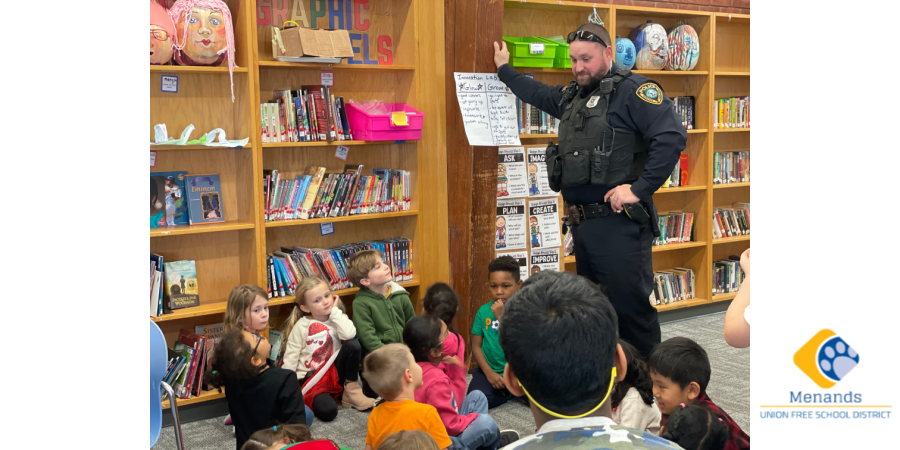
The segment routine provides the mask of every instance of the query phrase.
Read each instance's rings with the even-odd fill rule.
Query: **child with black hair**
[[[653,391],[653,384],[648,371],[647,365],[635,347],[620,338],[617,343],[622,347],[626,360],[628,369],[625,378],[616,384],[611,396],[612,404],[612,419],[618,424],[632,428],[644,430],[655,435],[659,435],[661,413],[658,407],[654,404]]]
[[[681,449],[677,445],[645,431],[618,425],[610,418],[612,411],[610,396],[614,382],[623,382],[628,372],[627,361],[622,348],[617,342],[618,319],[615,311],[604,293],[587,279],[568,272],[543,271],[528,279],[511,302],[506,304],[499,332],[500,343],[507,359],[503,378],[512,394],[528,396],[538,433],[522,439],[504,448],[552,448]]]
[[[449,378],[452,391],[458,403],[462,403],[466,398],[467,378],[467,366],[463,363],[465,352],[465,342],[457,332],[453,323],[458,310],[459,299],[456,293],[447,283],[438,282],[431,285],[426,292],[423,301],[425,314],[441,319],[447,326],[448,334],[443,343],[443,359],[438,366]]]
[[[661,424],[665,427],[670,414],[672,414],[680,404],[700,406],[709,410],[722,419],[728,431],[729,438],[725,446],[725,450],[741,450],[750,448],[750,438],[722,409],[715,405],[705,391],[710,379],[711,369],[707,353],[701,346],[692,340],[684,337],[675,337],[662,342],[654,347],[648,359],[648,364],[653,385],[653,392],[662,415]]]
[[[678,444],[688,450],[723,450],[728,440],[728,431],[722,419],[718,417],[710,410],[696,405],[690,405],[680,404],[670,416],[666,426],[662,433],[662,437]]]
[[[473,450],[479,448],[494,450],[501,446],[501,434],[495,421],[488,413],[487,399],[479,390],[469,394],[464,402],[458,402],[452,392],[449,379],[438,367],[443,358],[442,344],[448,333],[446,324],[436,317],[426,315],[413,318],[404,328],[403,339],[422,371],[422,387],[416,390],[414,396],[416,402],[431,405],[436,409],[449,437],[461,447]],[[514,432],[506,432],[507,443],[518,439],[518,434]]]
[[[499,342],[498,331],[502,314],[507,301],[519,290],[523,282],[520,278],[519,263],[512,257],[506,255],[495,259],[488,265],[489,279],[487,284],[493,300],[479,308],[472,327],[472,340],[473,354],[478,365],[472,372],[472,379],[468,388],[468,395],[475,391],[481,391],[488,400],[489,409],[507,403],[509,392],[503,380],[503,376],[506,358]]]
[[[236,448],[240,449],[252,433],[263,428],[270,428],[279,424],[306,424],[306,414],[300,387],[296,380],[296,375],[293,371],[271,366],[268,359],[272,347],[264,337],[245,331],[232,331],[225,333],[215,347],[211,363],[214,370],[209,374],[209,381],[215,388],[224,387],[229,411],[235,428]]]

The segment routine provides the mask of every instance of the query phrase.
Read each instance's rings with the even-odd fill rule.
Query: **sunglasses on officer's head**
[[[570,33],[567,38],[568,45],[576,39],[586,41],[592,41],[600,44],[606,47],[607,45],[600,37],[588,31],[584,30],[574,31]]]

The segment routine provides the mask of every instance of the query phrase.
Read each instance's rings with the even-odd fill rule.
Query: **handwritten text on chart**
[[[518,134],[519,129],[516,114],[515,96],[505,84],[499,80],[497,74],[489,73],[454,73],[458,101],[463,120],[466,133],[470,145],[481,146],[520,145]]]

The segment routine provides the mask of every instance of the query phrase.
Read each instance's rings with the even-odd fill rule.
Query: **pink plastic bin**
[[[385,103],[384,106],[387,111],[406,111],[408,119],[409,126],[395,126],[391,124],[391,113],[379,114],[368,114],[360,105],[368,107],[374,104],[360,103],[345,103],[350,128],[355,140],[375,141],[394,140],[420,140],[421,136],[423,121],[425,114],[403,103]]]

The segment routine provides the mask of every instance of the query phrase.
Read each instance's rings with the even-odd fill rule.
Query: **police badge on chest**
[[[600,96],[592,96],[589,100],[586,105],[588,108],[592,108],[596,106],[600,98]]]

